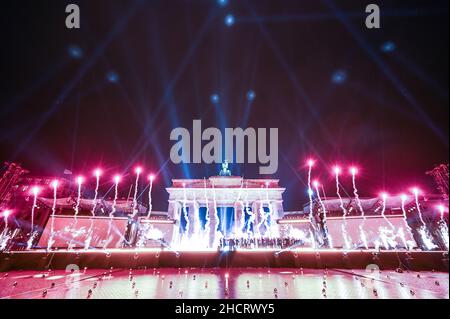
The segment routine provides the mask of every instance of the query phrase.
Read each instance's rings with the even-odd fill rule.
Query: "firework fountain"
[[[7,233],[9,229],[8,221],[9,215],[10,217],[11,212],[10,210],[6,210],[4,211],[3,211],[1,215],[3,215],[4,224],[4,228],[2,232],[3,233]]]
[[[32,190],[33,198],[33,202],[31,212],[31,223],[30,232],[33,233],[34,231],[34,226],[35,210],[37,207],[37,198],[40,191],[41,190],[37,187],[33,187]]]
[[[77,183],[77,195],[76,204],[74,210],[75,214],[74,215],[74,227],[76,227],[77,223],[77,219],[79,212],[80,205],[81,199],[81,195],[82,185],[84,181],[84,178],[81,176],[79,176],[76,181]]]
[[[388,194],[387,193],[383,193],[381,194],[382,200],[382,206],[381,215],[385,221],[389,224],[390,227],[394,232],[395,228],[393,224],[392,224],[386,216],[385,214],[386,210],[387,201],[388,197]]]
[[[259,221],[257,225],[256,226],[255,232],[257,237],[260,238],[262,238],[261,228],[264,223],[265,223],[266,215],[263,205],[261,204],[259,208],[259,212],[258,210],[259,216]],[[260,203],[264,202],[263,201],[263,197],[261,193],[259,193],[259,197]]]
[[[51,219],[50,234],[47,246],[47,250],[50,250],[55,242],[54,238],[55,234],[54,228],[54,224],[56,212],[57,196],[57,191],[59,183],[58,180],[54,180],[51,185],[53,190],[53,199],[52,210]]]
[[[245,202],[244,201],[242,193],[243,193],[243,180],[241,184],[240,197],[240,201],[239,201],[242,212],[241,217],[240,223],[239,232],[240,233],[242,238],[244,238],[247,236],[246,221],[247,207]],[[247,199],[248,197],[248,190],[246,193]]]
[[[405,205],[406,205],[406,201],[408,198],[409,197],[405,194],[402,194],[401,197],[401,207],[404,220],[405,226],[411,238],[414,238],[412,230],[408,223],[406,210]],[[413,246],[413,244],[409,244],[406,242],[404,242],[405,246],[406,247],[410,250],[412,250]]]
[[[109,222],[107,234],[103,247],[105,248],[108,246],[112,239],[111,233],[113,220],[115,212],[116,212],[116,208],[118,197],[118,190],[119,184],[121,180],[121,176],[117,174],[114,178],[114,197],[111,209],[109,216]]]
[[[147,215],[146,217],[149,221],[145,224],[141,224],[141,227],[139,231],[138,240],[135,248],[139,248],[143,247],[145,242],[148,238],[156,239],[160,239],[159,233],[158,235],[159,230],[155,229],[151,223],[149,219],[150,219],[152,212],[153,205],[152,204],[152,192],[154,179],[154,175],[152,174],[148,176],[149,185],[147,186],[149,187],[148,194],[148,206]]]
[[[272,238],[272,234],[271,223],[273,218],[272,205],[269,198],[268,188],[269,184],[267,181],[265,186],[266,204],[267,202],[268,213],[265,214],[264,224],[266,228],[266,233],[268,230],[269,234],[269,237]]]
[[[418,231],[424,244],[427,248],[429,250],[433,249],[437,247],[433,242],[433,240],[430,234],[426,224],[424,220],[419,201],[419,197],[420,191],[417,187],[415,187],[411,189],[411,190],[414,195],[417,213],[418,213],[419,219],[422,225],[422,226],[419,227]]]
[[[362,204],[359,195],[358,189],[356,185],[356,176],[358,173],[358,168],[354,167],[350,167],[350,173],[352,177],[353,193],[358,207],[361,213],[361,216],[363,219],[362,223],[359,226],[360,234],[360,238],[366,250],[368,247],[367,235],[364,228],[366,220],[365,212],[362,206]]]
[[[398,245],[397,244],[395,240],[396,235],[395,234],[395,227],[391,222],[385,215],[386,211],[387,200],[389,196],[388,195],[388,194],[384,192],[381,194],[382,200],[381,216],[383,217],[383,218],[388,224],[390,228],[382,227],[379,228],[379,233],[381,241],[386,249],[394,248]]]
[[[323,221],[325,237],[327,241],[329,248],[333,248],[333,242],[332,237],[329,233],[327,223],[327,209],[324,203],[321,198],[319,189],[320,183],[316,180],[312,182],[315,189],[317,196],[318,199],[322,209],[323,215]]]
[[[219,215],[218,214],[218,210],[216,198],[216,194],[214,184],[212,185],[213,195],[213,203],[215,216],[214,233],[214,238],[213,247],[218,247],[221,239],[223,238],[223,236],[222,232],[218,229],[220,221]]]
[[[311,242],[315,249],[315,238],[314,233],[316,232],[316,228],[314,219],[313,210],[313,194],[314,194],[311,183],[312,173],[312,169],[315,163],[316,162],[312,159],[307,160],[308,171],[307,180],[309,203],[309,220],[313,230],[310,231],[310,236]]]
[[[334,169],[335,179],[336,189],[336,193],[338,197],[340,205],[343,215],[343,223],[341,227],[344,241],[345,245],[345,249],[349,250],[350,249],[352,248],[352,241],[348,233],[347,228],[347,216],[348,212],[344,205],[344,203],[342,197],[340,193],[340,187],[339,176],[341,173],[341,169],[339,166],[335,166]]]
[[[31,225],[30,229],[29,238],[27,242],[27,250],[32,249],[34,240],[37,235],[37,233],[34,228],[34,224],[35,210],[37,207],[37,199],[40,192],[40,188],[36,186],[32,188],[33,202],[31,212]]]
[[[185,220],[186,223],[183,236],[185,240],[187,240],[189,235],[190,227],[190,223],[188,213],[187,204],[187,200],[186,185],[187,184],[183,183],[183,195],[184,197],[182,207],[183,216]]]
[[[447,250],[449,249],[449,232],[447,223],[445,222],[444,215],[446,208],[445,210],[445,206],[442,205],[438,205],[438,209],[440,214],[440,219],[438,223],[439,231],[440,235]]]
[[[93,230],[95,214],[97,206],[99,188],[100,182],[100,178],[102,174],[102,172],[99,168],[94,171],[94,175],[96,179],[96,187],[95,185],[93,204],[91,211],[90,228],[89,226],[88,234],[85,241],[85,245],[84,246],[85,250],[89,249],[93,234]]]
[[[241,238],[243,237],[243,230],[245,226],[245,213],[244,204],[242,199],[243,185],[243,181],[242,179],[238,194],[236,202],[240,204],[240,208],[242,211],[241,218],[238,222],[236,219],[234,226],[235,224],[234,230],[235,236]]]
[[[209,248],[209,238],[211,230],[210,223],[211,222],[210,217],[209,203],[207,191],[207,187],[206,178],[204,178],[204,196],[206,209],[205,216],[205,224],[204,228],[205,240],[207,243]]]
[[[8,231],[8,219],[11,212],[9,210],[5,210],[2,215],[3,215],[4,221],[5,226],[3,231]]]
[[[247,223],[246,232],[247,236],[251,237],[253,234],[251,230],[252,230],[252,226],[254,226],[255,216],[252,210],[253,209],[250,209],[248,198],[248,190],[247,190],[246,190],[245,209],[246,213],[249,214],[248,220]],[[246,189],[247,189],[247,185],[246,184]]]
[[[259,209],[260,219],[260,220],[256,228],[257,228],[257,232],[261,238],[262,234],[261,231],[261,227],[264,225],[266,231],[265,231],[264,235],[268,235],[269,239],[271,236],[270,229],[268,223],[268,217],[270,213],[271,212],[267,213],[265,210],[263,204],[262,206],[263,200],[263,194],[259,192],[259,196],[261,205]],[[270,205],[268,209],[270,210]]]
[[[206,248],[205,242],[202,237],[201,230],[201,225],[199,213],[199,206],[196,199],[196,194],[194,193],[193,209],[194,211],[194,220],[193,235],[191,236],[191,240],[197,248],[198,247]]]
[[[136,177],[134,189],[133,203],[133,207],[132,212],[133,210],[132,217],[134,217],[139,211],[138,212],[137,194],[138,196],[139,182],[140,176],[142,172],[142,168],[140,167],[138,167],[135,169]]]
[[[154,175],[150,175],[148,179],[149,179],[149,184],[148,201],[148,211],[147,218],[149,219],[151,217],[152,209],[152,191],[154,179]]]
[[[422,226],[420,227],[418,231],[421,237],[424,244],[429,250],[433,249],[437,247],[433,242],[433,240],[430,235],[426,224],[424,220],[419,201],[419,197],[420,191],[417,187],[415,187],[411,190],[414,195],[415,203],[420,222]]]
[[[0,251],[4,251],[6,248],[8,244],[10,238],[9,233],[8,219],[11,213],[11,211],[10,210],[6,210],[0,215],[3,215],[4,223],[4,228],[1,234],[0,235]]]
[[[80,208],[82,188],[82,184],[84,183],[84,177],[80,176],[76,178],[77,188],[77,196],[76,203],[74,209],[74,221],[72,227],[72,231],[71,229],[72,236],[70,240],[68,245],[68,249],[71,250],[73,249],[74,241],[75,237],[79,236],[79,232],[77,228],[78,222],[78,216]]]
[[[266,189],[265,187],[266,193],[266,200],[269,212],[268,211],[269,221],[268,225],[266,222],[266,227],[268,227],[270,237],[278,237],[279,235],[278,231],[276,230],[279,228],[275,227],[271,227],[274,225],[273,212],[273,207],[269,197],[269,193],[268,188],[269,188],[269,184],[270,183],[266,182]],[[266,220],[267,222],[267,217]]]

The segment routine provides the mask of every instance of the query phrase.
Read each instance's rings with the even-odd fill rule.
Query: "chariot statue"
[[[219,176],[231,176],[231,172],[228,167],[229,165],[228,161],[226,159],[222,164],[222,169],[219,173]]]

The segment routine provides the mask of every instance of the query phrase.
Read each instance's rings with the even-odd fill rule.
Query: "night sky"
[[[142,164],[146,171],[159,172],[155,188],[154,210],[167,209],[167,194],[164,189],[172,178],[201,178],[217,174],[219,165],[194,164],[176,165],[167,161],[172,143],[169,139],[170,130],[178,126],[192,129],[192,120],[201,118],[203,127],[230,127],[279,128],[279,169],[275,176],[286,189],[285,210],[299,209],[306,200],[305,160],[312,155],[318,162],[314,173],[326,186],[327,195],[333,196],[333,178],[329,168],[336,163],[344,165],[357,164],[361,169],[359,184],[362,196],[376,196],[381,189],[395,194],[417,184],[430,192],[435,191],[431,179],[424,173],[436,164],[449,161],[449,126],[448,1],[378,1],[381,7],[381,29],[366,29],[365,24],[365,6],[375,1],[230,0],[223,8],[214,0],[88,0],[30,0],[1,3],[0,161],[17,161],[36,175],[62,175],[65,168],[87,176],[97,166],[104,167],[108,178],[117,172],[131,171],[136,163]],[[81,10],[81,30],[68,30],[65,26],[65,5],[77,3]],[[249,178],[260,178],[257,164],[231,165],[232,173]],[[233,16],[234,24],[228,27],[225,22],[228,14]],[[350,180],[347,175],[343,181],[345,187],[350,190]],[[254,92],[254,101],[248,101],[248,91]],[[213,103],[211,97],[216,94],[220,102]]]

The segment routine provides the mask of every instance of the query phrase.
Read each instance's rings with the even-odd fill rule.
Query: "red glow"
[[[333,170],[335,174],[335,175],[339,175],[341,172],[341,168],[339,166],[335,166],[333,169]]]
[[[51,184],[51,186],[54,190],[55,189],[58,187],[59,183],[59,181],[57,180],[53,180]]]
[[[94,176],[98,178],[102,175],[102,170],[99,168],[98,168],[94,170]]]
[[[418,196],[421,192],[421,190],[417,187],[413,187],[412,189],[411,187],[411,192],[416,196]]]
[[[115,175],[114,177],[114,181],[116,184],[120,183],[121,179],[121,176],[119,175]]]
[[[320,184],[318,180],[314,180],[312,183],[315,188],[319,187]]]
[[[135,173],[139,175],[140,174],[142,173],[142,167],[139,166],[135,168]]]
[[[379,196],[381,196],[383,200],[386,200],[388,197],[388,193],[384,192],[383,192],[379,194],[381,195]]]
[[[354,176],[358,174],[358,168],[354,166],[352,166],[351,168],[350,166],[350,170],[349,168],[351,175],[352,175]]]
[[[1,215],[5,218],[7,219],[10,215],[12,212],[10,210],[6,210],[2,212]]]
[[[442,214],[446,211],[446,207],[443,205],[437,205],[437,208],[440,212]]]
[[[310,168],[314,166],[315,162],[313,159],[308,159],[307,164]]]
[[[150,175],[149,175],[148,179],[153,182],[155,178],[156,177],[152,174]]]
[[[33,188],[32,186],[31,192],[34,196],[38,196],[38,195],[40,192],[40,188],[38,186],[34,186]]]
[[[79,185],[83,184],[84,180],[84,177],[80,176],[78,177],[77,177],[76,181],[78,185]]]

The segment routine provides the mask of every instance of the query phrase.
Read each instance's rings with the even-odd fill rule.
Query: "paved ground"
[[[93,298],[120,299],[139,298],[184,298],[188,299],[213,298],[247,299],[300,298],[404,298],[422,299],[449,298],[449,274],[434,272],[407,272],[399,273],[391,271],[337,270],[267,269],[166,269],[128,270],[119,269],[105,270],[83,270],[79,272],[51,271],[46,272],[26,271],[16,271],[8,273],[0,273],[0,298]]]

